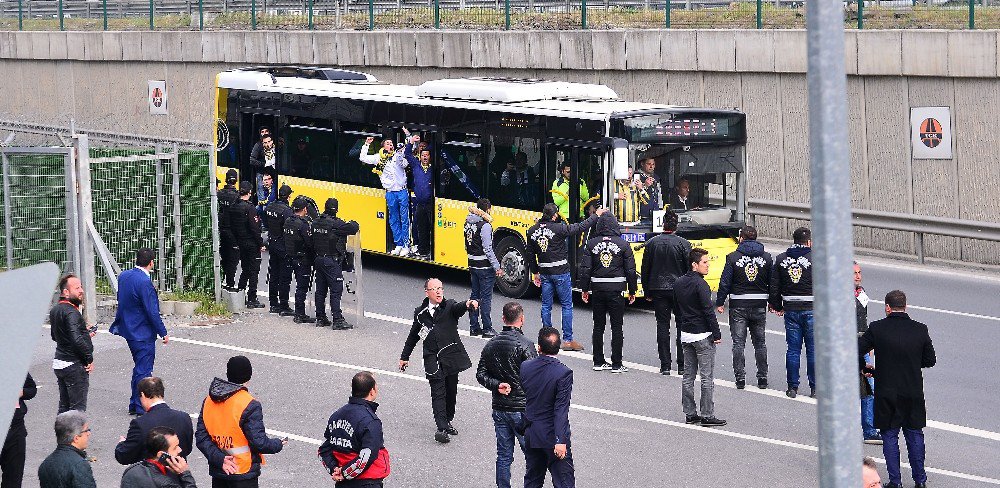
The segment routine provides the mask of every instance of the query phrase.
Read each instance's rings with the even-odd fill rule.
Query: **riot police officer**
[[[239,201],[239,193],[235,185],[238,179],[238,172],[234,169],[229,169],[226,174],[225,186],[217,192],[218,214],[218,227],[220,239],[220,246],[219,250],[224,282],[223,288],[229,291],[235,291],[235,278],[236,270],[239,260],[239,252],[231,229],[230,218],[231,207]]]
[[[265,223],[268,233],[268,251],[269,255],[268,272],[268,278],[269,312],[279,314],[283,316],[293,316],[294,312],[288,305],[289,293],[291,278],[291,268],[286,266],[286,253],[283,228],[286,219],[294,213],[287,202],[293,190],[286,185],[282,185],[278,191],[278,198],[270,203],[265,208]]]
[[[348,236],[356,234],[359,230],[358,222],[345,221],[337,217],[339,203],[337,199],[332,197],[327,200],[324,213],[314,222],[312,230],[312,241],[315,254],[316,290],[315,297],[317,326],[332,326],[333,330],[340,330],[354,328],[344,319],[340,305],[343,291],[343,261],[346,256],[346,242]],[[328,291],[330,296],[331,321],[326,315],[325,304]]]
[[[287,264],[294,272],[296,284],[296,289],[294,297],[294,323],[314,323],[315,319],[305,314],[305,297],[310,285],[313,257],[311,224],[312,220],[308,214],[308,206],[310,199],[304,196],[299,196],[293,201],[291,209],[294,213],[285,220],[283,228]]]
[[[254,188],[252,184],[244,181],[239,184],[239,201],[230,208],[230,224],[239,251],[241,270],[237,289],[246,291],[246,307],[251,308],[264,308],[257,298],[257,286],[262,252],[264,248],[260,220],[255,207],[250,201]]]

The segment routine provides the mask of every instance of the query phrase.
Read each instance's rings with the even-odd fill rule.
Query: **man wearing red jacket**
[[[325,441],[318,450],[318,455],[338,487],[361,488],[381,488],[384,480],[390,473],[389,453],[384,446],[381,420],[376,416],[378,390],[374,375],[366,370],[354,375],[352,382],[352,395],[349,402],[331,415],[324,435]]]

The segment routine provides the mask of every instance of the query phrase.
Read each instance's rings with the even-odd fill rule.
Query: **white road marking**
[[[928,427],[960,434],[983,438],[991,440],[1000,441],[1000,433],[938,421],[928,420]],[[760,389],[750,385],[742,391],[801,403],[816,404],[816,399],[801,394],[795,398],[788,398],[783,391],[771,389]],[[411,325],[412,321],[398,317],[372,312],[365,312],[366,317],[404,325]],[[659,367],[647,365],[627,361],[623,361],[623,365],[633,370],[659,374]],[[593,356],[587,353],[572,351],[561,351],[560,355],[591,361]],[[735,382],[718,379],[714,379],[715,385],[727,388],[736,389]],[[784,336],[784,332],[766,330],[767,333]],[[469,332],[459,329],[459,334],[469,337]],[[669,377],[678,378],[675,374]],[[728,323],[720,322],[720,324],[728,325]]]
[[[718,435],[813,452],[818,452],[818,447],[810,445],[719,429],[711,429],[659,418],[576,404],[571,404],[571,408],[582,411],[697,431],[701,433]],[[341,368],[355,371],[366,370],[389,376],[408,379],[420,382],[426,382],[426,378],[396,371],[384,370],[362,366],[248,348],[183,338],[175,338],[171,341],[252,354]],[[1000,485],[1000,479],[995,479],[942,469],[927,467],[926,472],[958,478]],[[320,440],[275,430],[268,430],[268,433],[315,445],[322,444]],[[489,393],[485,388],[461,384],[457,387],[465,390]],[[908,464],[902,463],[902,468],[909,468]],[[885,463],[884,459],[875,459],[879,462]],[[196,414],[191,416],[197,418]]]
[[[1000,317],[989,316],[978,314],[940,309],[913,305],[907,305],[907,309],[926,311],[935,313],[948,314],[984,320],[1000,321]],[[884,304],[884,302],[882,301],[872,299],[871,302],[875,303]]]
[[[316,439],[282,431],[270,429],[265,429],[265,432],[276,437],[286,437],[290,440],[293,440],[317,446],[321,446],[324,441],[319,439]],[[200,415],[196,413],[189,414],[192,419],[197,420]]]

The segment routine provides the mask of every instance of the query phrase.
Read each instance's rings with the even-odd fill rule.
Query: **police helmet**
[[[288,186],[287,185],[283,185],[279,188],[278,193],[278,198],[283,200],[288,198],[292,193],[292,189]]]
[[[253,186],[250,182],[244,181],[239,184],[239,193],[242,197],[242,195],[248,195],[253,193]]]
[[[325,212],[327,213],[336,214],[339,207],[339,203],[337,199],[331,196],[326,202],[325,207]]]
[[[229,169],[226,174],[225,180],[227,184],[231,184],[236,182],[238,179],[238,174],[237,170],[233,169]]]

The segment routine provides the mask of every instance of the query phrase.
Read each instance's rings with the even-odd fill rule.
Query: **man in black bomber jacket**
[[[435,440],[441,443],[447,443],[458,432],[451,423],[454,418],[457,395],[458,377],[460,372],[471,368],[472,364],[458,333],[458,320],[470,309],[478,309],[478,301],[470,300],[461,303],[450,299],[445,299],[443,284],[439,279],[431,278],[425,282],[425,292],[427,297],[414,312],[414,320],[400,357],[399,366],[403,372],[408,365],[410,356],[418,341],[423,340],[423,355],[425,374],[429,381],[431,392],[433,412],[437,429]]]
[[[496,466],[496,482],[498,487],[510,487],[510,468],[513,461],[513,453],[515,438],[524,450],[523,434],[524,426],[523,416],[525,408],[526,398],[520,379],[520,365],[525,361],[537,357],[537,351],[534,344],[524,336],[522,328],[524,323],[523,307],[518,302],[509,302],[503,306],[503,330],[486,344],[481,355],[476,376],[478,382],[492,392],[493,418],[497,440],[498,450]]]

